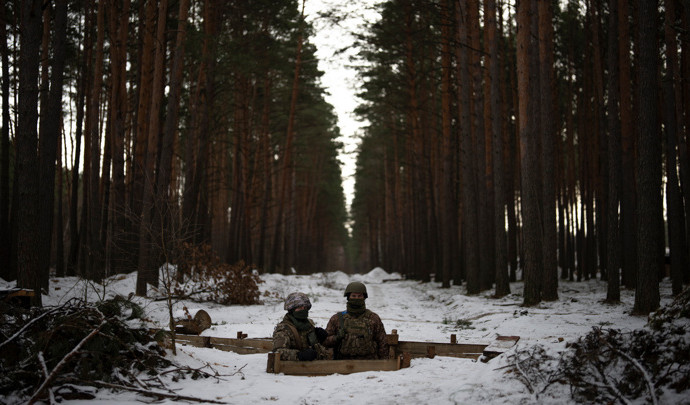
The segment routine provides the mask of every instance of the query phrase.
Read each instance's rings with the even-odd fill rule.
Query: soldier
[[[306,294],[299,292],[295,292],[288,295],[285,301],[284,308],[288,312],[274,330],[273,337],[273,351],[280,354],[281,360],[296,361],[307,361],[327,359],[332,358],[332,352],[321,344],[327,335],[323,328],[315,328],[313,323],[308,317],[308,312],[312,305]]]
[[[388,348],[385,329],[379,316],[366,308],[365,300],[368,296],[366,286],[360,282],[352,282],[346,287],[344,296],[347,297],[347,310],[336,314],[331,317],[327,325],[326,331],[328,336],[323,344],[327,347],[334,347],[335,359],[388,359]]]

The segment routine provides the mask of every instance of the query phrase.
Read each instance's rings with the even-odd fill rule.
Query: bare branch
[[[164,398],[183,401],[191,401],[203,403],[222,404],[227,404],[224,402],[214,400],[188,396],[171,393],[157,392],[149,390],[121,385],[109,383],[101,381],[83,381],[74,379],[74,381],[86,385],[91,385],[97,387],[119,389],[138,393],[150,397],[159,399]]]
[[[654,388],[654,384],[649,374],[645,368],[634,358],[630,356],[626,353],[622,351],[617,350],[616,348],[612,347],[614,351],[630,362],[640,371],[644,378],[652,399],[652,405],[658,405],[658,400]]]
[[[108,322],[105,318],[99,325],[99,326],[90,333],[79,342],[76,347],[61,360],[55,367],[51,373],[31,397],[28,402],[29,405],[33,404],[43,393],[43,392],[49,385],[57,376],[60,370],[70,359],[76,355],[83,345],[87,343],[92,337],[99,333],[100,329]]]

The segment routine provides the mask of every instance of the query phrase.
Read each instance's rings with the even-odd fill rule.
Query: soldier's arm
[[[273,351],[280,354],[281,360],[288,361],[297,361],[298,359],[297,354],[298,350],[293,348],[297,346],[291,331],[286,326],[278,325],[274,331],[273,336]]]
[[[380,318],[377,314],[373,314],[372,318],[373,328],[373,332],[374,338],[377,344],[377,354],[379,359],[387,359],[389,356],[389,350],[387,342],[385,328]]]
[[[326,329],[327,337],[322,344],[326,347],[332,347],[336,345],[337,341],[337,334],[339,326],[338,315],[336,314],[331,317],[327,325]]]

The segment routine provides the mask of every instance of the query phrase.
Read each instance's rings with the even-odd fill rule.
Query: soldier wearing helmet
[[[325,348],[322,344],[327,335],[323,328],[315,328],[314,324],[308,317],[308,312],[312,305],[306,294],[299,292],[295,292],[288,295],[285,301],[284,308],[287,312],[283,319],[276,327],[273,334],[273,351],[280,354],[281,360],[296,361],[308,361],[332,358],[332,353],[330,349]]]
[[[326,330],[328,336],[324,342],[325,347],[333,347],[336,358],[341,359],[388,359],[388,348],[385,329],[379,316],[366,308],[365,301],[368,295],[365,285],[360,282],[352,282],[346,287],[344,296],[347,297],[347,310],[333,315],[329,320]]]

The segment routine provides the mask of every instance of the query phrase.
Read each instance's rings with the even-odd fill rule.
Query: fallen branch
[[[615,384],[609,381],[607,377],[605,372],[598,367],[590,365],[599,375],[603,379],[604,384],[600,384],[593,382],[589,382],[589,384],[596,386],[600,388],[609,390],[613,394],[615,398],[619,399],[626,405],[630,405],[633,403],[624,396],[622,392],[617,388]]]
[[[529,378],[525,372],[524,372],[520,366],[520,362],[518,356],[516,356],[515,359],[515,364],[514,362],[515,367],[520,373],[525,381],[525,384],[531,394],[534,394],[535,392],[532,386]]]
[[[59,371],[71,358],[75,356],[84,344],[99,332],[102,327],[108,322],[105,318],[99,325],[99,326],[90,333],[79,342],[76,347],[61,360],[55,367],[51,373],[31,397],[28,402],[29,405],[33,404],[54,379],[57,377]]]
[[[632,363],[642,374],[645,380],[646,384],[651,396],[653,405],[658,405],[658,400],[655,393],[654,389],[654,385],[649,374],[645,368],[634,358],[630,356],[626,353],[618,350],[612,346],[611,347],[614,351],[619,354],[624,358]]]
[[[55,312],[61,308],[56,308],[52,310],[45,312],[39,316],[33,319],[27,323],[12,336],[10,337],[6,340],[1,343],[0,344],[0,348],[1,348],[6,344],[7,344],[13,340],[18,337],[33,324],[35,323],[44,317]]]
[[[226,404],[226,402],[223,402],[214,400],[188,396],[171,393],[157,392],[134,387],[127,386],[109,383],[101,381],[83,381],[75,379],[73,382],[86,385],[90,385],[101,388],[108,388],[124,390],[138,393],[150,397],[159,399],[162,398],[185,401],[191,401],[203,403]]]

